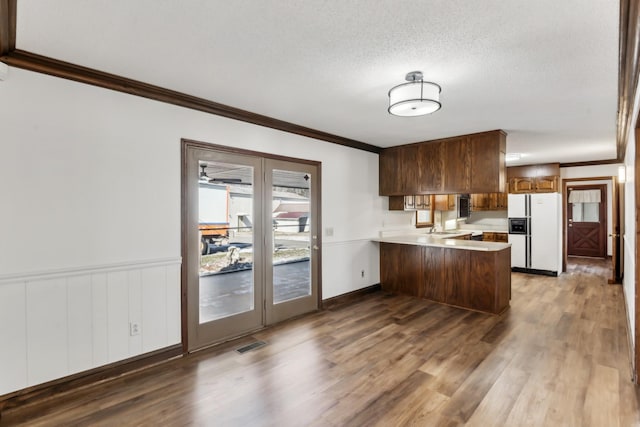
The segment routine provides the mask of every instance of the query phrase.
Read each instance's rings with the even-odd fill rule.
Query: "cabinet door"
[[[508,233],[494,233],[494,241],[499,242],[507,243],[508,241]]]
[[[423,247],[423,286],[422,297],[439,302],[445,302],[444,257],[445,248],[431,247]]]
[[[444,211],[449,211],[455,209],[455,195],[436,195],[434,205],[435,210]]]
[[[447,192],[468,193],[470,188],[470,162],[471,158],[470,147],[468,138],[464,137],[445,141],[444,148],[443,147],[444,159],[443,187]]]
[[[471,288],[469,285],[469,276],[470,254],[473,251],[456,249],[445,249],[444,255],[445,263],[445,278],[444,282],[446,287],[445,292],[445,303],[465,307],[469,307],[471,303]]]
[[[491,197],[490,199],[490,194],[484,193],[479,194],[472,194],[471,197],[472,210],[479,211],[490,210],[491,206],[490,205]]]
[[[507,191],[502,193],[497,193],[497,203],[496,208],[499,210],[507,210],[508,208],[508,195]]]
[[[433,193],[442,191],[443,187],[443,174],[444,170],[443,147],[443,143],[439,142],[423,143],[418,145],[417,160],[419,167],[419,174],[420,188],[419,192],[426,192]]]
[[[412,196],[404,196],[404,209],[407,210],[416,210],[416,201],[415,196],[411,195]]]
[[[542,176],[535,179],[535,191],[540,193],[545,192],[557,192],[557,188],[558,176]]]
[[[400,150],[400,162],[401,178],[400,191],[405,195],[421,193],[419,186],[420,174],[420,168],[417,160],[418,156],[418,145],[413,145],[403,146]]]
[[[379,156],[379,194],[383,196],[402,196],[401,187],[401,175],[400,162],[401,158],[400,147],[393,147],[382,151]]]
[[[386,291],[411,295],[421,297],[423,296],[424,288],[418,285],[422,280],[422,250],[421,246],[384,243],[380,243],[380,277],[382,288]]]
[[[512,178],[510,181],[510,193],[518,194],[523,193],[530,193],[534,192],[534,178],[522,177]]]
[[[430,210],[431,208],[431,195],[416,195],[415,198],[415,208],[418,210]]]
[[[492,242],[496,241],[495,240],[495,233],[491,232],[483,232],[483,241]]]
[[[482,311],[495,312],[496,278],[497,271],[495,260],[495,252],[490,251],[486,252],[478,251],[465,251],[470,252],[469,271],[469,281],[467,287],[474,290],[473,295],[469,296],[469,306]]]
[[[506,175],[505,162],[506,140],[505,135],[499,131],[470,136],[471,164],[471,176],[470,192],[477,193],[483,193],[500,192],[504,191],[505,173]]]

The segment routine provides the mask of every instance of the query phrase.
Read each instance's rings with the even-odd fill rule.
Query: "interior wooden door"
[[[585,185],[583,186],[572,186],[568,188],[567,219],[567,255],[571,256],[606,257],[606,229],[607,225],[606,206],[606,185]],[[574,196],[578,196],[579,192],[585,192],[586,191],[594,191],[599,192],[599,201],[589,201],[592,199],[583,199],[580,197],[572,198],[572,192],[577,192]]]
[[[624,194],[623,185],[618,183],[618,181],[614,176],[612,188],[612,233],[610,236],[612,239],[612,276],[608,283],[615,284],[622,283],[623,273],[623,263],[624,255],[622,241],[624,220],[623,216],[624,212]]]

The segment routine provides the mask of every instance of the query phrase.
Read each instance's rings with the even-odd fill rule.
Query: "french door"
[[[186,291],[187,350],[194,350],[317,309],[318,305],[319,251],[318,227],[319,166],[314,163],[268,158],[251,153],[247,154],[185,142],[184,146],[183,211],[184,215],[183,242],[183,287]]]

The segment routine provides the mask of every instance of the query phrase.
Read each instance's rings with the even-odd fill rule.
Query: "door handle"
[[[607,236],[612,237],[619,237],[619,234],[617,234],[613,233],[615,234],[610,234]]]
[[[319,250],[319,246],[317,245],[313,245],[313,249],[315,250]]]

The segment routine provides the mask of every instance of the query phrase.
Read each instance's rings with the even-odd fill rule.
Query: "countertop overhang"
[[[493,242],[488,242],[456,239],[452,237],[468,234],[461,232],[456,234],[413,234],[381,237],[372,239],[375,242],[400,244],[459,249],[481,251],[499,251],[511,247],[511,243]]]

